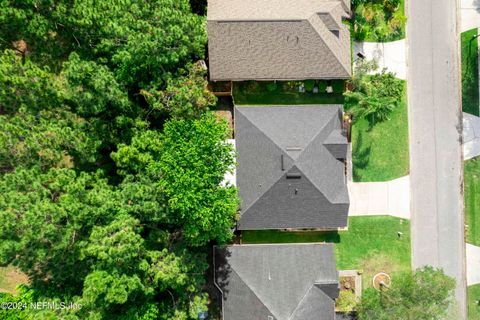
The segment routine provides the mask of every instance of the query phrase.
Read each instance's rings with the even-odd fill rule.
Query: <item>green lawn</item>
[[[470,286],[468,288],[468,319],[471,320],[479,320],[480,318],[480,306],[477,301],[480,301],[480,284],[476,285]]]
[[[268,90],[267,86],[272,82],[265,82],[246,81],[242,82],[233,82],[233,98],[236,105],[291,105],[314,104],[343,104],[344,99],[342,94],[343,92],[343,81],[334,82],[334,93],[328,93],[298,92],[297,86],[299,82],[293,82],[277,81],[275,89]]]
[[[409,221],[391,217],[380,216],[380,217],[350,217],[348,231],[332,232],[328,233],[322,232],[295,232],[273,231],[242,231],[242,243],[294,243],[317,242],[334,242],[338,270],[355,269],[363,271],[363,283],[365,288],[370,286],[373,275],[381,271],[393,274],[405,271],[410,269],[410,232]],[[396,233],[400,231],[404,234],[399,238]]]
[[[373,128],[366,119],[359,119],[354,123],[352,131],[352,145],[353,177],[354,181],[360,182],[381,181],[386,181],[401,177],[409,173],[408,121],[406,97],[390,115],[390,120],[374,124]]]
[[[465,196],[465,202],[466,224],[467,225],[466,232],[466,236],[467,242],[475,245],[480,246],[480,158],[475,158],[465,162],[464,170]]]
[[[478,63],[478,40],[473,38],[477,35],[477,29],[473,29],[462,33],[461,38],[461,49],[462,71],[462,101],[463,111],[475,115],[479,116],[479,92]]]

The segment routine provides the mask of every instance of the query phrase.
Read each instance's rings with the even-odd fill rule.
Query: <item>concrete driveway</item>
[[[410,220],[410,182],[409,175],[401,178],[385,182],[348,182],[350,201],[349,216],[382,215],[388,215]]]
[[[406,78],[406,59],[405,40],[400,40],[398,41],[382,43],[368,42],[354,42],[354,55],[356,59],[358,53],[362,54],[370,60],[373,59],[377,60],[380,69],[386,68],[389,71],[395,73],[398,78],[405,80]]]

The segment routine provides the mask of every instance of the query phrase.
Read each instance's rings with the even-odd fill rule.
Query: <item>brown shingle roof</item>
[[[208,0],[208,20],[223,21],[255,21],[278,20],[291,20],[300,19],[304,20],[309,18],[313,13],[328,12],[334,8],[339,4],[341,4],[341,0]]]
[[[350,56],[350,37],[348,27],[342,23],[342,17],[346,14],[344,2],[340,1],[312,0],[210,0],[208,10],[209,60],[211,80],[286,80],[347,78],[351,75]]]

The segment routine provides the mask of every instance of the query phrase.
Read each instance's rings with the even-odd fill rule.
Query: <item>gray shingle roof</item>
[[[349,78],[351,73],[350,56],[350,41],[349,28],[342,23],[342,17],[346,16],[346,10],[349,10],[348,1],[335,0],[208,0],[207,26],[209,41],[209,68],[211,80],[289,80]]]
[[[241,230],[254,229],[312,228],[331,229],[345,227],[347,223],[349,200],[345,177],[344,164],[340,159],[346,159],[347,139],[340,133],[342,105],[311,106],[264,106],[258,107],[248,106],[235,108],[235,122],[237,161],[237,184],[241,201],[241,216],[237,226]]]
[[[244,320],[261,319],[268,320],[270,315],[274,320],[334,320],[334,300],[338,295],[338,278],[332,244],[289,244],[287,245],[248,245],[221,247],[215,247],[215,281],[223,296],[223,320]]]

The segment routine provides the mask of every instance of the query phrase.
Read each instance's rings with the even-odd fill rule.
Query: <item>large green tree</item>
[[[164,217],[161,204],[149,201],[139,202],[144,196],[135,196],[135,191],[109,187],[106,180],[91,174],[77,174],[71,169],[52,169],[45,173],[35,169],[16,171],[5,175],[0,181],[0,220],[4,222],[0,227],[0,264],[12,264],[28,274],[32,287],[38,291],[39,296],[49,299],[58,299],[77,302],[83,305],[82,310],[72,310],[72,314],[82,318],[105,318],[122,314],[143,312],[143,306],[155,305],[159,315],[178,315],[178,319],[186,319],[197,310],[205,310],[206,296],[201,291],[204,282],[203,275],[207,267],[204,249],[191,250],[175,236],[183,226],[160,228],[161,224],[151,224],[155,217],[149,217],[145,223],[141,220],[138,208],[142,206],[159,220]],[[151,312],[150,307],[144,312]]]
[[[238,201],[234,187],[222,185],[223,176],[234,164],[232,147],[224,141],[228,133],[226,124],[209,114],[197,119],[173,119],[167,122],[163,132],[151,130],[139,133],[133,140],[131,145],[122,145],[113,157],[122,169],[123,183],[112,187],[100,173],[77,173],[71,169],[52,168],[44,173],[35,167],[28,169],[18,169],[0,178],[0,220],[5,222],[0,227],[0,263],[14,265],[26,272],[38,294],[49,299],[70,299],[85,306],[80,310],[72,311],[77,317],[105,318],[113,315],[153,313],[166,319],[192,319],[197,311],[205,310],[207,301],[202,289],[205,280],[207,243],[214,240],[222,244],[230,239]]]
[[[426,320],[445,319],[448,310],[454,302],[453,293],[455,286],[455,280],[447,276],[440,270],[429,267],[424,267],[411,273],[407,273],[393,279],[391,287],[378,291],[371,289],[367,289],[362,295],[361,303],[357,307],[359,320],[387,320],[391,319],[406,320]]]
[[[31,319],[37,317],[48,319],[196,319],[198,312],[206,310],[207,296],[204,290],[208,248],[212,242],[223,243],[231,238],[238,201],[235,189],[222,183],[224,174],[234,166],[233,149],[225,141],[228,135],[227,125],[218,121],[207,111],[215,102],[215,97],[207,90],[206,71],[202,62],[206,41],[205,18],[193,13],[188,0],[105,0],[99,1],[7,0],[0,3],[0,158],[0,264],[11,264],[27,274],[31,282],[16,297],[0,295],[0,299],[16,299],[23,301],[68,301],[81,304],[83,308],[76,310],[26,310],[10,314],[11,319]],[[201,12],[202,2],[196,2],[196,12]]]
[[[163,134],[156,131],[147,131],[133,138],[131,145],[122,145],[117,152],[112,155],[125,174],[130,174],[147,176],[149,180],[154,182],[168,203],[168,223],[182,225],[182,235],[190,245],[203,245],[213,240],[223,243],[230,239],[234,218],[238,204],[235,187],[222,185],[225,173],[233,169],[234,163],[233,147],[225,141],[229,134],[225,121],[220,122],[211,114],[207,114],[198,119],[172,119],[165,124]]]
[[[191,12],[189,0],[156,0],[152,1],[134,0],[104,0],[100,1],[90,0],[79,1],[27,0],[0,1],[0,25],[5,26],[0,29],[0,46],[4,48],[12,47],[12,43],[21,39],[26,42],[29,53],[35,60],[52,65],[60,70],[62,60],[66,60],[71,52],[77,51],[83,59],[100,61],[108,65],[115,73],[119,81],[132,87],[146,87],[152,82],[161,83],[181,66],[193,58],[203,56],[206,34],[204,27],[205,19]]]
[[[188,71],[184,71],[179,78],[169,79],[165,90],[158,90],[154,89],[141,91],[152,109],[153,110],[163,112],[175,118],[198,118],[211,108],[215,103],[217,98],[208,89],[208,83],[206,80],[206,68],[202,62],[198,62],[193,64],[188,65]]]
[[[49,73],[48,68],[42,68],[28,60],[24,62],[20,56],[13,51],[7,50],[0,55],[0,172],[8,172],[19,166],[30,167],[36,165],[43,169],[47,169],[51,167],[71,167],[76,165],[95,162],[97,149],[100,144],[100,138],[92,134],[93,128],[90,123],[76,113],[72,109],[66,101],[66,93],[65,86],[53,75]]]

